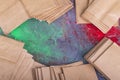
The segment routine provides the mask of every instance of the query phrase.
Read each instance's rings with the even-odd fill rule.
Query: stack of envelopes
[[[120,17],[120,9],[119,11],[120,7],[120,0],[105,0],[107,1],[103,0],[98,0],[100,1],[96,0],[76,0],[76,21],[78,24],[83,23],[91,23],[93,24],[101,30],[102,32],[107,33],[107,31],[109,31],[112,26],[114,26],[118,25],[118,21]]]
[[[70,64],[66,65],[56,66],[47,67],[35,68],[35,70],[36,80],[98,80],[97,75],[96,77],[96,73],[93,67],[89,64],[83,64],[83,62],[78,62]]]
[[[10,32],[21,24],[28,19],[29,19],[29,17],[25,10],[23,6],[19,0],[0,0],[0,26],[5,34],[11,33]]]
[[[47,21],[49,23],[53,22],[55,20],[71,9],[73,6],[72,7],[72,2],[69,0],[21,0],[21,1],[23,4],[26,10],[30,16],[38,19]]]
[[[119,62],[120,56],[120,48],[117,44],[112,42],[110,39],[105,38],[98,44],[85,56],[86,60],[94,66],[95,66],[95,68],[99,71],[109,80],[120,80],[120,74],[119,76],[120,68],[120,60]]]
[[[38,63],[33,60],[31,55],[29,54],[28,53],[25,49],[23,49],[24,44],[20,42],[14,40],[3,36],[0,36],[0,46],[1,44],[0,49],[0,80],[33,80],[32,72],[32,68],[34,68],[39,67],[44,65]]]
[[[8,34],[17,27],[28,19],[31,18],[36,18],[40,20],[44,20],[48,22],[49,23],[51,23],[64,14],[70,10],[73,6],[72,2],[69,0],[0,0],[0,26],[5,34]]]

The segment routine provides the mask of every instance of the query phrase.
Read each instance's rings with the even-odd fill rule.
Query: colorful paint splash
[[[120,47],[120,27],[112,27],[109,31],[105,36],[110,39],[114,42],[118,44]]]
[[[60,18],[58,20],[51,24],[47,24],[47,22],[43,21],[35,20],[37,19],[31,19],[27,21],[21,25],[16,29],[9,34],[8,36],[17,40],[24,42],[25,44],[24,48],[28,50],[29,53],[33,55],[35,60],[41,63],[43,63],[47,65],[52,65],[63,64],[84,60],[83,56],[97,43],[104,37],[103,33],[97,29],[94,25],[90,24],[85,24],[77,25],[75,21],[75,9],[73,9],[67,13]]]
[[[75,9],[73,8],[72,10],[67,13],[51,24],[47,24],[47,22],[34,19],[30,19],[24,23],[22,24],[16,29],[9,34],[8,37],[24,42],[25,44],[24,48],[31,54],[33,55],[35,60],[41,63],[48,65],[53,65],[70,63],[82,60],[84,61],[84,55],[100,41],[104,36],[104,34],[93,25],[91,24],[85,24],[77,25],[75,21]],[[100,78],[100,80],[105,80],[102,78]],[[74,0],[71,1],[75,4]]]
[[[16,29],[9,34],[9,37],[11,37],[17,40],[19,40],[25,43],[25,44],[24,48],[28,50],[28,52],[32,54],[34,57],[34,59],[41,63],[43,63],[47,65],[51,65],[62,64],[69,63],[81,60],[83,60],[83,58],[84,54],[88,52],[89,49],[93,47],[93,45],[97,43],[103,37],[99,36],[97,37],[96,35],[100,33],[100,31],[96,32],[96,28],[95,31],[94,28],[95,26],[92,25],[91,27],[86,25],[82,25],[70,26],[70,27],[66,25],[67,26],[63,26],[58,24],[52,23],[54,24],[47,24],[47,22],[43,21],[39,21],[35,19],[31,19],[21,25]],[[93,35],[92,36],[88,35],[91,37],[86,36],[89,34]],[[90,27],[90,28],[90,30],[86,30],[89,29],[89,28],[86,27]],[[96,37],[96,41],[95,39]],[[94,32],[91,32],[92,31]],[[94,38],[91,38],[92,37]]]

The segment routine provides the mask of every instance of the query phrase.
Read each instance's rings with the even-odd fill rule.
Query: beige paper
[[[17,63],[13,63],[7,60],[3,59],[0,58],[0,70],[1,68],[0,75],[0,80],[10,80],[13,75],[14,75],[14,70],[19,67],[22,62],[23,59],[25,55],[22,53],[21,54],[19,60],[18,59]]]
[[[23,49],[24,43],[20,42],[17,41],[3,36],[0,36],[0,45],[3,45],[1,46],[0,46],[0,50],[1,54],[0,52],[0,58],[5,59],[12,62],[16,63],[18,60],[20,55],[23,50],[22,47]]]
[[[23,76],[23,78],[21,80],[34,80],[35,79],[35,75],[36,75],[36,77],[37,79],[36,80],[40,80],[38,78],[39,77],[37,68],[38,69],[38,67],[43,67],[44,65],[39,63],[40,63],[34,62],[33,66],[31,66],[31,68],[28,70],[28,72],[26,73],[26,75]],[[33,75],[34,73],[33,73],[33,69],[35,69],[35,71],[36,72],[35,75]],[[41,80],[41,79],[40,79]]]
[[[56,80],[54,71],[53,67],[50,67],[51,77],[52,80]]]
[[[78,62],[73,63],[66,65],[54,66],[50,66],[53,68],[56,80],[60,80],[59,74],[62,73],[63,73],[62,70],[62,68],[67,67],[78,66],[84,63],[81,61]]]
[[[34,64],[34,60],[32,58],[31,61],[29,65],[25,70],[23,74],[20,76],[19,80],[25,79],[23,78],[26,76],[28,76],[27,73],[32,71],[32,69],[30,68],[32,68]],[[28,78],[33,79],[33,78],[28,77]],[[31,77],[32,77],[32,76],[31,75]]]
[[[86,19],[88,20],[96,26],[102,31],[105,33],[114,25],[117,23],[120,15],[120,11],[118,9],[120,8],[119,4],[120,6],[120,1],[118,0],[111,0],[107,1],[101,0],[97,1],[99,0],[94,0],[92,3],[86,10],[83,14],[82,16]]]
[[[29,17],[24,9],[23,5],[17,0],[17,2],[12,6],[8,9],[6,10],[1,14],[0,15],[0,26],[6,35],[7,34],[9,33],[21,24],[28,19],[29,19]]]
[[[47,11],[37,16],[34,16],[36,18],[41,20],[46,20],[46,18],[54,14],[57,9],[63,5],[60,3],[61,1],[63,1],[63,0],[56,0],[56,4],[57,6],[56,7],[50,10],[47,10]],[[59,2],[60,1],[60,2]]]
[[[24,78],[20,80],[34,80],[32,72],[32,69],[30,69],[27,73],[27,75],[23,77]]]
[[[28,68],[29,70],[29,67],[33,65],[33,60],[31,55],[27,53],[26,54],[26,55],[24,59],[17,72],[15,76],[10,79],[13,80],[19,80],[20,79],[22,75],[24,75],[25,72],[26,74],[27,70]]]
[[[38,68],[38,80],[43,80],[42,72],[41,68]]]
[[[43,14],[42,14],[38,16],[36,16],[37,19],[44,20],[48,22],[49,23],[51,23],[58,18],[64,14],[73,7],[71,2],[68,0],[57,0],[57,7],[55,9],[51,10],[48,11]]]
[[[72,6],[72,2],[68,0],[58,0],[58,3],[59,7],[51,13],[52,15],[44,19],[48,20],[52,18],[54,16],[58,14],[62,16],[64,14],[65,14],[66,11],[64,11],[64,8],[68,7],[67,8]],[[61,12],[62,10],[63,12],[64,13]],[[61,13],[62,13],[62,14],[61,15]]]
[[[26,9],[30,15],[32,17],[36,16],[46,11],[47,10],[54,9],[52,8],[56,7],[56,3],[55,0],[21,0]]]
[[[20,57],[19,58],[19,62],[17,62],[17,64],[13,71],[12,75],[11,76],[10,80],[12,80],[15,75],[16,77],[16,74],[19,68],[23,62],[25,58],[26,54],[26,51],[24,49],[21,53]]]
[[[48,67],[43,67],[41,68],[42,74],[42,80],[51,80],[50,68]]]
[[[0,58],[0,70],[1,68],[0,75],[0,80],[9,80],[11,76],[11,73],[12,75],[14,68],[15,70],[15,63],[12,63],[6,60]]]
[[[73,67],[63,68],[63,72],[65,77],[65,80],[98,80],[96,73],[94,69],[90,64],[85,64],[87,65],[82,65]]]
[[[76,20],[77,24],[90,23],[89,21],[84,19],[84,18],[81,17],[82,14],[89,6],[94,0],[75,0],[76,10]]]
[[[120,67],[120,61],[119,63],[120,56],[119,51],[120,53],[120,48],[117,44],[113,43],[115,44],[111,45],[112,46],[108,48],[103,54],[103,55],[98,58],[94,63],[94,65],[100,69],[110,80],[119,80],[120,78],[119,74],[120,70],[119,65]]]
[[[0,0],[0,14],[8,9],[16,3],[16,0]]]
[[[60,12],[55,15],[56,16],[51,16],[53,17],[48,20],[47,21],[48,23],[52,23],[54,21],[67,12],[74,7],[71,5],[69,5],[65,7],[60,11],[59,11]],[[58,10],[60,9],[56,10],[58,11]]]
[[[100,46],[99,49],[95,50],[95,53],[94,51],[93,55],[90,56],[89,59],[90,62],[93,62],[102,55],[104,51],[110,47],[113,43],[109,38],[105,43]]]
[[[38,68],[35,68],[34,71],[35,80],[39,80],[39,76],[42,76],[40,75],[42,74],[39,75],[38,72]],[[41,71],[39,72],[41,73]],[[42,80],[42,79],[41,78],[41,80]]]
[[[64,74],[62,73],[59,74],[60,80],[65,80]]]
[[[95,51],[99,49],[107,40],[108,42],[108,38],[104,37],[106,38],[104,38],[92,49],[85,55],[85,59],[89,61],[88,58],[92,55],[94,55]]]

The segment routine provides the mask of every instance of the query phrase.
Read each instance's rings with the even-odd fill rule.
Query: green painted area
[[[28,52],[32,54],[35,58],[38,61],[46,64],[49,63],[51,63],[48,61],[52,61],[50,62],[53,63],[54,63],[55,59],[58,60],[62,60],[63,56],[62,54],[61,56],[61,52],[57,47],[58,45],[56,43],[57,39],[61,38],[63,35],[63,31],[62,27],[58,26],[57,27],[53,24],[50,24],[50,26],[47,22],[41,21],[39,21],[35,19],[31,19],[27,21],[21,25],[16,29],[9,34],[8,36],[17,40],[24,42],[25,44],[24,48],[28,50]]]

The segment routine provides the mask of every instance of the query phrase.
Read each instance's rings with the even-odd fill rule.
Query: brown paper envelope
[[[7,34],[9,33],[21,24],[28,19],[29,19],[29,17],[24,9],[23,5],[17,0],[17,1],[13,6],[8,9],[9,10],[4,11],[4,13],[0,14],[0,26],[6,35]]]
[[[59,74],[60,80],[65,80],[64,74],[62,73]]]
[[[48,23],[53,22],[55,20],[67,12],[73,7],[73,3],[69,0],[65,0],[64,2],[60,2],[63,4],[63,7],[61,7],[58,9],[57,9],[55,13],[57,14],[55,14],[49,18],[47,20]],[[58,12],[59,12],[59,13],[58,14]],[[49,21],[50,21],[51,22],[49,22]]]
[[[120,1],[118,0],[118,1],[108,13],[109,14],[106,14],[102,20],[102,22],[108,26],[109,28],[110,26],[110,28],[118,22],[120,17],[120,10],[119,12],[120,6]]]
[[[68,0],[63,1],[59,0],[57,1],[59,1],[59,5],[58,9],[54,10],[51,14],[52,15],[46,18],[45,19],[45,20],[49,20],[50,19],[54,16],[58,14],[60,15],[65,14],[64,8],[65,9],[67,8],[65,7],[72,6],[72,3],[68,2]],[[64,12],[61,12],[62,11]]]
[[[28,75],[27,73],[33,70],[32,69],[32,68],[34,64],[34,60],[32,58],[31,61],[29,65],[25,70],[24,72],[19,79],[20,80],[24,79],[25,76],[29,76]],[[33,79],[33,75],[32,77],[31,75],[32,78],[28,77],[28,78]]]
[[[41,68],[42,74],[42,78],[43,76],[42,80],[51,80],[50,68],[48,67],[43,67]]]
[[[55,7],[56,7],[56,3],[55,0],[21,0],[29,14],[32,16],[36,16],[42,13],[47,10],[49,10]]]
[[[26,53],[26,55],[22,63],[17,71],[16,76],[12,77],[11,80],[19,80],[22,75],[26,72],[26,70],[29,66],[29,65],[33,64],[30,62],[34,61],[32,60],[32,56],[30,54]]]
[[[42,69],[40,68],[38,68],[38,80],[43,80],[42,71]]]
[[[78,62],[76,62],[71,64],[58,66],[51,66],[53,69],[56,80],[60,80],[59,74],[62,73],[63,73],[62,70],[62,68],[67,67],[78,66],[84,63],[81,61]]]
[[[87,65],[82,65],[74,67],[71,67],[63,68],[64,76],[65,76],[65,80],[98,80],[96,73],[94,69],[90,64],[85,64]]]
[[[11,76],[10,80],[12,80],[15,75],[16,77],[16,74],[19,68],[23,62],[23,60],[24,60],[26,55],[26,51],[24,49],[21,53],[20,58],[19,56],[19,61],[17,62],[16,67],[15,67]]]
[[[0,0],[0,14],[8,9],[16,3],[16,0]]]
[[[57,19],[61,16],[63,15],[73,8],[73,7],[74,6],[70,5],[66,7],[57,14],[54,16],[53,16],[48,20],[46,21],[49,23],[51,23]]]
[[[90,56],[95,54],[95,51],[99,49],[105,42],[109,40],[108,38],[104,37],[99,43],[86,54],[85,57],[85,58],[88,62],[90,60],[88,60]]]
[[[60,80],[59,74],[62,73],[62,68],[60,67],[53,67],[54,72],[55,76],[55,80]]]
[[[20,80],[34,80],[32,72],[32,69],[30,69],[27,73],[27,75],[23,77],[24,78]]]
[[[38,67],[43,67],[45,65],[35,62],[35,60],[33,66],[31,66],[31,67],[27,73],[28,74],[24,75],[23,79],[20,80],[34,80],[35,78],[35,76],[33,74],[33,69],[37,70]],[[37,73],[36,71],[37,75],[36,73],[36,78],[38,78],[38,71]],[[36,79],[38,80],[40,79]]]
[[[117,5],[120,3],[120,1],[119,0],[110,0],[110,1],[104,1],[104,0],[100,0],[98,1],[98,0],[94,0],[91,5],[86,10],[83,14],[82,16],[86,19],[89,20],[92,23],[97,26],[100,30],[103,31],[105,34],[111,27],[117,23],[118,20],[116,20],[116,22],[114,21],[112,22],[112,19],[116,18],[115,19],[118,18],[118,16],[117,13],[119,13],[119,10],[117,10],[117,7],[119,7],[119,6],[115,6],[116,5],[116,3],[119,3]],[[109,16],[109,17],[106,18],[106,16]],[[111,18],[110,16],[112,16],[112,19]],[[116,12],[113,12],[115,10]],[[109,12],[111,15],[109,15]],[[116,16],[116,17],[113,17],[113,16]],[[113,14],[111,14],[113,12]],[[107,21],[109,21],[109,23]],[[106,4],[108,4],[106,5]],[[111,12],[111,11],[113,11]],[[103,21],[104,20],[104,21]]]
[[[56,4],[57,6],[54,9],[49,10],[43,13],[43,14],[40,14],[41,15],[35,16],[35,18],[40,19],[40,20],[46,20],[46,18],[56,13],[55,12],[58,9],[64,5],[62,3],[63,3],[63,0],[56,0]],[[62,3],[61,2],[62,2]]]
[[[48,15],[48,13],[43,14],[41,17],[41,15],[36,17],[38,19],[40,19],[45,20],[49,22],[49,21],[52,22],[56,19],[63,15],[64,14],[69,10],[72,8],[72,3],[71,2],[66,0],[67,1],[58,0],[58,5],[60,6],[56,7],[57,8],[51,11],[50,10]]]
[[[33,65],[34,64],[34,60],[31,58],[30,57],[28,66],[25,66],[22,70],[24,71],[19,73],[21,73],[21,74],[17,76],[20,77],[16,80],[22,80],[24,77],[24,75],[25,77]],[[28,62],[28,61],[27,60],[27,62]]]
[[[50,67],[51,76],[52,80],[56,80],[54,71],[53,67]]]
[[[81,15],[88,7],[90,3],[92,3],[93,0],[89,1],[90,0],[77,0],[75,1],[76,9],[76,20],[77,24],[87,23],[91,23],[89,21],[84,19],[84,18],[81,17]]]
[[[24,45],[22,42],[19,42],[15,40],[2,36],[0,36],[0,45],[3,45],[1,46],[0,47],[1,54],[0,52],[0,58],[5,59],[12,62],[16,63],[17,62],[20,55],[23,49],[22,49]]]
[[[101,45],[103,46],[99,47],[99,49],[94,52],[94,55],[92,55],[89,57],[89,61],[92,62],[93,62],[101,56],[104,52],[106,50],[113,44],[113,40],[112,42],[110,39],[108,40],[103,44]]]
[[[1,59],[0,57],[0,80],[10,80],[13,75],[14,75],[14,71],[21,63],[25,55],[22,53],[21,54],[18,61],[16,62],[18,63],[13,63],[4,59]]]
[[[2,43],[8,43],[8,45],[11,45],[9,46],[13,45],[17,47],[23,48],[24,47],[24,43],[21,42],[7,37],[0,35],[0,41],[2,41]],[[2,44],[1,43],[1,45],[2,45]]]
[[[120,78],[119,74],[120,70],[119,65],[120,67],[120,61],[119,63],[120,56],[119,51],[120,53],[120,48],[117,44],[113,43],[115,44],[111,45],[112,46],[108,48],[101,57],[98,58],[94,63],[94,65],[98,67],[110,80],[119,80]]]
[[[0,80],[9,80],[11,76],[11,73],[12,75],[14,68],[15,70],[15,65],[17,64],[13,63],[12,63],[6,60],[0,58]]]
[[[41,78],[41,71],[40,71],[40,75],[38,74],[38,68],[36,68],[34,69],[34,76],[35,76],[35,80],[39,80],[39,76],[40,76],[40,78]],[[42,79],[40,79],[40,80],[42,80]],[[42,70],[40,69],[40,70]]]

